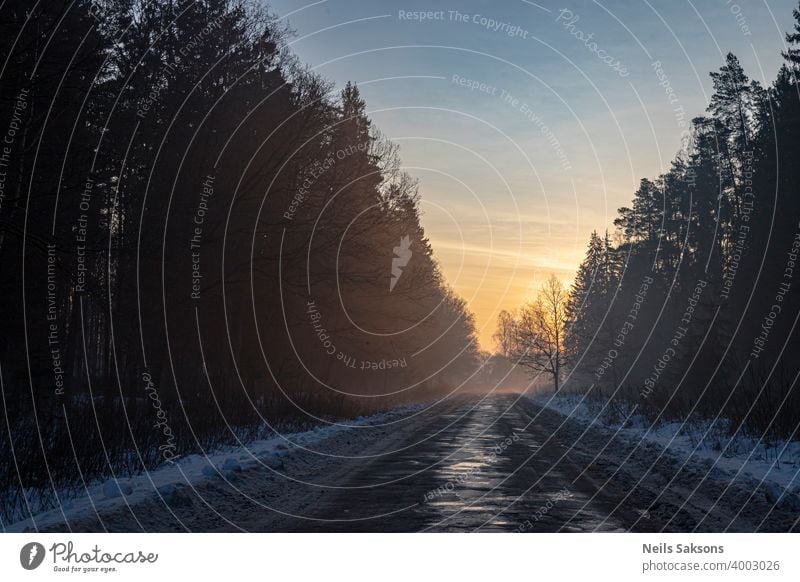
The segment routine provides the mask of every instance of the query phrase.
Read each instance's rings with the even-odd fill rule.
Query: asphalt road
[[[655,446],[641,444],[612,432],[587,427],[541,407],[518,395],[494,395],[460,400],[425,416],[394,452],[353,464],[353,470],[339,481],[339,488],[327,491],[303,512],[304,518],[282,520],[281,529],[291,531],[381,531],[404,532],[432,531],[577,532],[616,531],[668,532],[749,531],[796,531],[800,513],[765,497],[763,491],[713,476],[711,472]]]
[[[323,501],[310,508],[302,520],[287,520],[285,529],[303,531],[555,531],[621,531],[641,514],[630,508],[616,508],[621,492],[610,487],[588,503],[588,499],[598,491],[599,482],[570,456],[564,443],[554,439],[549,431],[556,415],[543,428],[541,410],[515,394],[465,399],[437,414],[428,415],[394,452],[358,464],[339,484],[341,488],[325,494]]]
[[[797,531],[798,510],[771,502],[760,489],[729,482],[714,473],[651,445],[641,444],[609,431],[587,427],[515,394],[461,396],[380,425],[343,430],[311,447],[300,443],[286,450],[280,471],[252,464],[230,481],[218,478],[178,487],[174,495],[73,519],[49,530],[96,531],[233,531],[372,532],[470,531],[537,532],[652,531]]]

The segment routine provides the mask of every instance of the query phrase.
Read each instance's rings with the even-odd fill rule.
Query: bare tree
[[[503,309],[498,315],[497,320],[497,329],[493,337],[498,347],[501,354],[507,358],[511,356],[511,350],[513,343],[513,339],[515,323],[513,313]]]
[[[559,391],[561,374],[565,359],[564,338],[567,318],[566,309],[568,294],[563,285],[555,276],[551,276],[541,288],[535,301],[525,305],[521,308],[517,317],[513,322],[508,343],[510,356],[517,364],[538,372],[550,373],[553,379],[555,392]],[[504,321],[500,323],[504,330],[508,328],[508,322]],[[498,329],[498,335],[503,330]]]

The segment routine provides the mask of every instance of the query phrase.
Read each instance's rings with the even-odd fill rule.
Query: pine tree
[[[793,15],[796,21],[794,24],[794,31],[786,34],[785,38],[787,43],[791,45],[800,45],[800,9],[793,9]],[[790,46],[786,51],[782,52],[782,56],[791,64],[796,74],[798,66],[800,68],[800,46]]]
[[[574,280],[571,286],[566,308],[568,326],[565,342],[570,359],[576,360],[583,352],[591,337],[596,314],[594,298],[598,295],[598,287],[602,285],[602,273],[604,248],[603,241],[594,230],[590,236],[585,257],[579,266]]]
[[[755,133],[756,105],[762,98],[763,90],[758,83],[749,81],[736,56],[728,52],[725,65],[718,71],[710,73],[715,88],[707,111],[712,114],[717,148],[720,156],[724,163],[723,170],[731,182],[731,188],[723,194],[727,196],[732,214],[728,222],[732,230],[737,228],[741,221],[745,174],[752,148],[751,143]],[[723,236],[731,234],[726,232]]]
[[[634,199],[632,207],[619,209],[620,218],[615,219],[614,224],[618,227],[629,242],[634,242],[643,250],[647,252],[654,252],[657,247],[663,224],[663,218],[664,196],[655,183],[647,178],[643,178],[638,189],[634,194]]]
[[[619,256],[611,241],[608,230],[601,239],[595,230],[591,235],[586,255],[579,268],[571,288],[566,307],[568,325],[565,343],[568,359],[577,371],[593,372],[612,347],[613,339],[619,328],[619,322],[614,309],[614,302],[618,291],[620,271]]]

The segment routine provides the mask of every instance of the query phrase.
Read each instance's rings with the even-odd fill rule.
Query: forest
[[[653,422],[695,419],[713,420],[721,436],[745,434],[767,444],[796,439],[800,421],[799,359],[800,337],[796,329],[800,312],[800,149],[800,11],[794,10],[794,29],[787,34],[784,61],[773,83],[766,87],[748,77],[736,56],[729,53],[718,71],[710,73],[713,91],[705,114],[692,119],[681,148],[666,172],[654,179],[642,179],[629,207],[620,208],[611,230],[593,232],[571,288],[551,277],[533,302],[499,315],[496,336],[501,354],[556,390],[582,394],[601,414],[625,422],[635,411]]]
[[[11,0],[0,5],[1,106],[4,132],[0,182],[0,292],[3,308],[0,353],[3,428],[0,438],[0,522],[7,523],[58,503],[58,494],[91,479],[134,474],[186,455],[287,430],[348,418],[413,401],[430,400],[456,388],[475,371],[478,355],[472,314],[444,280],[420,222],[417,182],[400,170],[399,150],[372,125],[356,84],[337,88],[299,62],[286,45],[292,31],[256,4],[240,0],[141,0],[28,2]]]
[[[79,495],[86,485],[139,475],[181,459],[244,445],[279,434],[306,431],[415,403],[438,403],[468,391],[479,401],[487,431],[527,394],[576,395],[622,426],[635,414],[652,422],[710,422],[722,441],[743,434],[767,445],[797,441],[800,424],[800,338],[796,331],[800,310],[800,10],[796,10],[778,75],[768,86],[750,78],[731,52],[710,76],[707,110],[685,113],[683,139],[666,172],[640,181],[630,204],[619,209],[613,224],[597,225],[571,283],[551,276],[530,301],[498,315],[495,353],[482,352],[469,304],[449,284],[422,223],[421,186],[404,168],[399,149],[372,121],[357,82],[333,84],[292,52],[293,30],[261,3],[248,0],[9,0],[0,4],[0,292],[2,304],[0,351],[0,526],[17,523]],[[647,72],[663,83],[667,74],[657,62]],[[433,410],[428,429],[441,420]]]

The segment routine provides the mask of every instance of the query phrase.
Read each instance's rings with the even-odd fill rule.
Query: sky
[[[340,88],[349,80],[358,84],[375,127],[399,145],[404,169],[419,180],[423,226],[449,284],[464,298],[475,315],[482,349],[492,350],[497,313],[529,301],[551,273],[568,284],[584,254],[590,231],[612,229],[617,209],[628,204],[641,178],[654,178],[669,168],[692,118],[703,114],[711,94],[710,72],[720,68],[728,51],[737,55],[748,75],[766,85],[773,81],[797,0],[632,0],[556,2],[518,0],[439,2],[376,0],[270,1],[269,10],[294,30],[289,46],[302,62]]]

